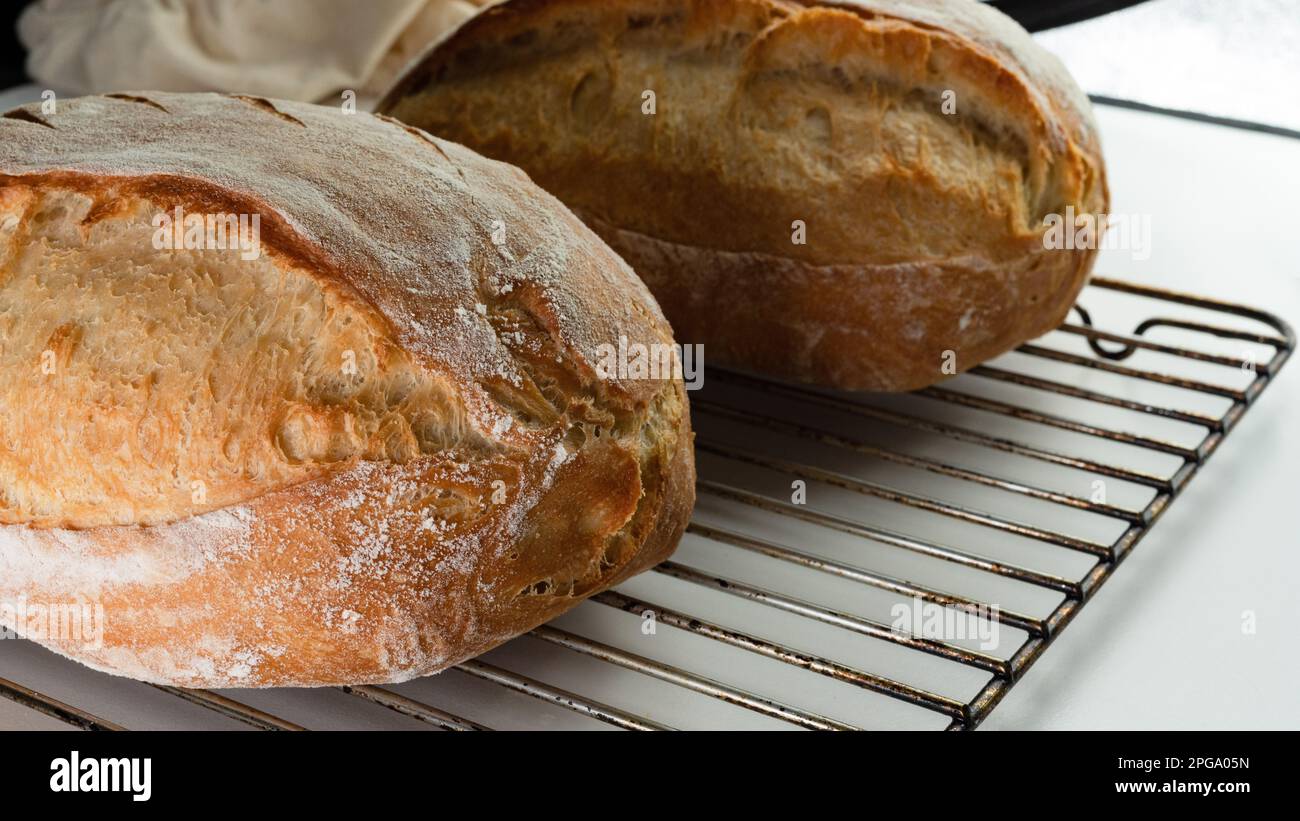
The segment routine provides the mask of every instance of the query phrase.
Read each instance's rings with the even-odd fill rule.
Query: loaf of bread
[[[625,263],[558,202],[517,170],[383,117],[250,97],[140,92],[26,106],[0,116],[0,618],[4,626],[97,669],[153,682],[194,687],[299,686],[398,681],[430,673],[491,648],[668,556],[681,535],[695,497],[692,439],[683,384],[672,372],[600,367],[621,341],[672,350],[671,331],[655,302]]]
[[[848,389],[906,390],[928,385],[1047,331],[1062,320],[1087,276],[1096,252],[1086,247],[1046,248],[1045,221],[1104,212],[1108,197],[1100,146],[1088,101],[1061,66],[1008,17],[971,0],[510,0],[470,19],[415,63],[378,106],[386,114],[521,167],[592,226],[646,280],[683,343],[703,343],[705,360]]]

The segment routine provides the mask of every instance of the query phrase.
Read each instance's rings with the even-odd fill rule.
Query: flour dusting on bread
[[[282,101],[144,92],[64,101],[43,125],[24,115],[0,117],[0,364],[10,379],[0,394],[0,600],[57,601],[92,598],[105,610],[105,636],[98,646],[57,637],[33,637],[98,669],[181,686],[285,686],[398,681],[433,672],[515,636],[668,555],[681,535],[694,495],[689,418],[681,380],[605,379],[594,368],[596,348],[623,335],[647,342],[671,342],[671,332],[655,302],[621,259],[522,172],[383,118]],[[256,257],[231,249],[161,247],[151,240],[159,214],[257,215],[261,247]]]

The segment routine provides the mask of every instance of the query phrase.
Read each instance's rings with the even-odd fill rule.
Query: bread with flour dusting
[[[1108,199],[1100,144],[1087,99],[1059,63],[1008,17],[974,0],[508,0],[469,20],[416,63],[381,102],[378,110],[522,168],[587,221],[649,284],[682,342],[703,343],[709,360],[842,388],[909,391],[962,371],[1058,325],[1081,288],[1096,254],[1089,248],[1045,249],[1045,217],[1103,213]]]
[[[60,100],[54,112],[30,105],[0,116],[0,606],[11,627],[91,667],[143,680],[190,687],[301,686],[400,681],[439,670],[518,635],[669,555],[693,507],[694,478],[688,410],[681,379],[599,368],[604,344],[672,345],[671,332],[653,298],[619,257],[522,172],[383,117],[250,97],[139,93]],[[180,243],[161,226],[195,215],[241,216],[260,228],[259,247],[222,241],[211,226]],[[24,616],[73,604],[102,608],[102,636],[59,634]]]

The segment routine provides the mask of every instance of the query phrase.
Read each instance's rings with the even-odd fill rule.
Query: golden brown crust
[[[24,445],[0,450],[0,606],[0,621],[13,618],[14,607],[101,606],[103,638],[32,635],[51,648],[105,671],[182,686],[306,686],[403,680],[442,669],[529,629],[672,553],[695,499],[688,405],[681,379],[641,379],[598,371],[601,345],[671,343],[671,333],[655,302],[626,265],[563,207],[516,170],[391,121],[308,105],[217,96],[142,93],[63,101],[53,116],[34,106],[0,117],[0,361],[8,380],[0,395],[0,440]],[[192,213],[259,215],[264,258],[248,263],[235,253],[150,248],[151,218],[179,206]],[[345,347],[360,371],[344,380],[332,363]],[[158,429],[183,433],[186,446],[169,448],[173,436],[141,435]],[[56,348],[49,374],[37,371],[46,348]],[[21,396],[40,395],[45,422]],[[140,331],[122,345],[123,322]]]
[[[706,351],[710,361],[729,363],[782,378],[849,389],[903,391],[919,389],[944,378],[937,372],[953,351],[960,372],[1059,326],[1073,303],[1092,263],[1092,254],[1031,250],[1022,258],[995,265],[977,256],[914,263],[810,266],[783,257],[729,252],[663,242],[589,219],[589,224],[635,266],[674,323],[675,334],[682,339],[708,339]],[[720,304],[745,320],[719,322]],[[692,272],[690,287],[681,287],[677,272]]]
[[[845,388],[907,391],[940,380],[949,350],[962,371],[1058,324],[1081,287],[1095,252],[1043,249],[1044,218],[1051,213],[1102,213],[1108,198],[1100,146],[1087,101],[1058,63],[1001,13],[969,0],[825,2],[810,0],[557,0],[509,0],[469,20],[416,63],[379,106],[383,112],[520,166],[584,218],[650,285],[681,339],[704,343],[709,359]],[[655,113],[643,111],[645,91],[654,91]],[[804,227],[806,242],[794,242],[796,221]],[[942,108],[950,90],[956,111]]]

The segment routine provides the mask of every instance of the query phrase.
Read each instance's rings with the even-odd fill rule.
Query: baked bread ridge
[[[20,608],[100,606],[102,635],[29,635],[53,650],[112,674],[186,687],[315,686],[405,681],[477,655],[667,557],[678,543],[694,501],[694,471],[688,408],[682,380],[600,370],[603,345],[672,343],[671,331],[650,294],[621,259],[523,172],[382,117],[259,98],[140,92],[59,101],[56,114],[31,105],[0,115],[0,368],[0,610],[2,625],[27,635]],[[190,214],[258,216],[261,256],[245,260],[242,250],[157,248],[155,219],[180,207]]]
[[[711,362],[732,364],[770,376],[851,390],[911,391],[936,383],[936,366],[954,353],[956,373],[994,357],[1057,327],[1067,314],[1083,284],[1092,255],[1075,254],[1078,267],[1040,265],[1041,254],[995,265],[977,256],[879,266],[851,265],[811,266],[775,255],[732,252],[665,242],[587,217],[588,224],[638,270],[673,322],[677,337],[686,340],[707,338],[706,352]],[[717,306],[723,304],[746,319],[744,324],[717,322]],[[695,274],[688,289],[674,280],[674,272],[687,270]]]
[[[1008,17],[972,0],[824,2],[809,0],[550,0],[507,0],[464,23],[415,63],[380,104],[379,111],[520,166],[597,230],[649,284],[681,340],[704,343],[710,360],[849,389],[910,390],[940,381],[951,350],[959,372],[1054,327],[1063,319],[1095,261],[1095,249],[1044,249],[1045,216],[1103,213],[1109,202],[1100,144],[1087,99],[1056,60]],[[819,293],[803,293],[789,275],[822,284]],[[642,113],[643,91],[655,91],[655,114]],[[943,113],[944,91],[955,91],[956,113]],[[792,242],[795,220],[805,226],[806,243]],[[956,298],[964,293],[984,296],[969,305]],[[775,270],[755,282],[765,259]]]

